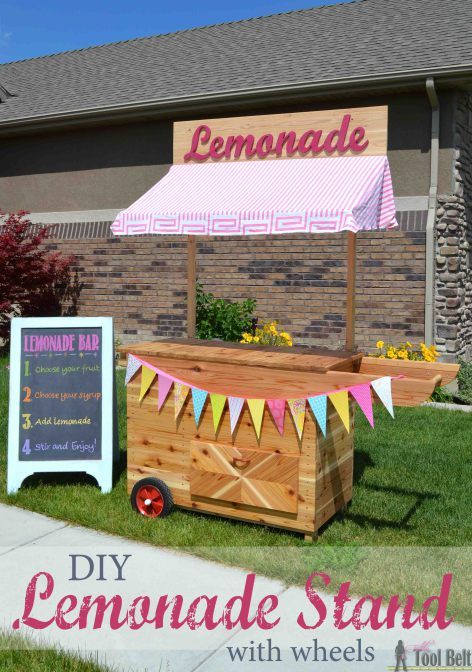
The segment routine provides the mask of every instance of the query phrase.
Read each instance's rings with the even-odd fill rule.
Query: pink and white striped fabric
[[[230,162],[220,163],[173,165],[165,177],[128,208],[119,213],[111,228],[115,235],[181,234],[189,235],[237,235],[332,232],[383,229],[396,226],[394,201],[389,164],[386,156],[344,157],[335,158]]]

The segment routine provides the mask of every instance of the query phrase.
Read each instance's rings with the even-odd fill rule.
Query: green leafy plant
[[[462,360],[459,360],[460,368],[457,376],[458,390],[455,396],[458,401],[465,404],[472,404],[472,362],[466,362]]]
[[[225,341],[239,342],[243,333],[251,330],[256,301],[252,299],[246,299],[240,302],[217,298],[211,293],[205,292],[201,284],[197,282],[196,295],[196,334],[198,338],[206,340],[213,339],[221,339]]]
[[[454,396],[447,388],[443,387],[438,387],[440,388],[436,388],[430,398],[430,402],[431,401],[442,403],[454,403]]]

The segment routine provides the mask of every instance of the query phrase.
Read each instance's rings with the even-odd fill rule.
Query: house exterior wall
[[[125,208],[140,196],[165,174],[172,162],[172,122],[163,120],[96,127],[2,138],[2,160],[0,164],[0,205],[5,210],[27,209],[32,212],[52,212],[117,208]],[[429,158],[431,113],[426,93],[332,101],[293,106],[282,104],[279,108],[246,110],[245,114],[292,111],[311,109],[353,107],[388,104],[389,109],[388,156],[392,172],[394,192],[397,197],[427,195],[429,187]],[[452,134],[453,98],[449,93],[442,96],[442,120],[439,175],[440,193],[450,193],[452,181],[453,142]],[[241,113],[235,108],[233,117]]]
[[[440,195],[438,199],[436,230],[436,282],[435,315],[436,342],[443,359],[452,361],[459,357],[468,360],[472,359],[472,95],[464,93],[457,96],[454,121],[454,176],[453,189]]]
[[[125,208],[165,174],[172,160],[172,122],[151,120],[135,123],[2,138],[3,159],[0,165],[0,208],[7,210],[27,209],[36,213],[59,212],[48,247],[76,255],[81,291],[78,306],[81,315],[114,315],[117,336],[124,342],[186,335],[186,242],[176,238],[145,237],[115,238],[109,232],[110,221],[84,221],[66,225],[68,212]],[[403,340],[421,341],[424,333],[425,247],[426,214],[423,202],[429,191],[431,111],[425,93],[343,99],[297,105],[296,110],[389,104],[388,154],[396,197],[413,200],[422,197],[423,206],[402,208],[398,214],[399,231],[358,234],[357,342],[362,349],[371,350],[379,338],[396,342]],[[297,343],[340,347],[344,340],[346,240],[344,236],[315,236],[308,238],[293,236],[212,239],[198,242],[198,277],[208,291],[229,299],[256,298],[258,319],[276,319],[293,333]],[[441,194],[454,194],[453,161],[459,162],[456,145],[458,123],[455,109],[457,98],[453,92],[441,93],[441,132],[439,166],[439,186]],[[454,312],[451,300],[461,295],[459,291],[436,304],[438,344],[453,357],[451,341],[467,341],[467,320],[456,330],[462,336],[442,336],[440,327],[455,327],[453,314],[440,313],[444,306]],[[294,111],[293,106],[282,104],[270,112]],[[267,109],[244,110],[246,114],[267,113]],[[242,113],[235,108],[232,117]]]

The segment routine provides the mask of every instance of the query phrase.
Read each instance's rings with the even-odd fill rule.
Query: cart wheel
[[[162,480],[150,477],[142,479],[134,485],[130,498],[133,510],[147,517],[155,518],[156,517],[165,517],[171,512],[174,506],[173,498],[170,489]]]

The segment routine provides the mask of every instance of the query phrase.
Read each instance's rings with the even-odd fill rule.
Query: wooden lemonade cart
[[[437,385],[451,382],[459,367],[446,364],[374,359],[356,352],[354,341],[356,231],[395,226],[395,210],[386,150],[387,111],[385,107],[178,123],[174,129],[174,165],[166,177],[117,218],[112,228],[116,235],[177,234],[188,235],[188,339],[139,343],[120,348],[128,357],[128,487],[134,509],[152,518],[168,514],[174,506],[295,530],[313,539],[319,528],[352,499],[354,450],[353,403],[357,403],[373,426],[372,403],[379,400],[393,415],[393,404],[413,406],[427,400]],[[314,348],[268,348],[195,339],[195,236],[338,232],[347,231],[348,242],[345,352]]]

